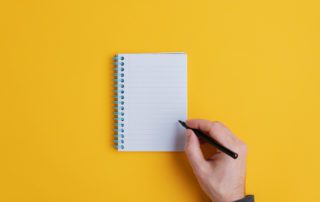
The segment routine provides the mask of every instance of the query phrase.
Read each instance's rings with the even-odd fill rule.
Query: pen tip
[[[177,121],[184,127],[187,128],[186,124],[184,124],[186,123],[180,120]]]

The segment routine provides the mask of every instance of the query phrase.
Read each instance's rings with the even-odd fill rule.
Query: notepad
[[[114,111],[115,119],[115,146],[118,151],[182,151],[184,147],[185,137],[185,130],[179,125],[178,120],[187,120],[187,55],[184,53],[147,53],[145,54],[118,54],[114,57],[115,71],[115,113]]]

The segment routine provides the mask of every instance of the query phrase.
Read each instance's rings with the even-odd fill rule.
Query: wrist
[[[224,202],[235,202],[244,198],[245,197],[245,193],[233,193],[232,195],[232,192],[229,196],[225,197],[225,198]]]
[[[233,192],[216,195],[212,195],[214,196],[210,197],[212,201],[213,202],[234,202],[238,201],[242,199],[246,196],[244,192],[237,192],[233,191]]]

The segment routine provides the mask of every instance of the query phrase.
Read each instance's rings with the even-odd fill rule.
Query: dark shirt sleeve
[[[247,196],[239,200],[233,202],[254,202],[254,195],[247,195]]]

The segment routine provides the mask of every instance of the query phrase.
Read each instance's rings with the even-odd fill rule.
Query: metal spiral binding
[[[114,88],[115,86],[114,95],[114,116],[115,124],[114,133],[115,131],[114,138],[115,148],[119,150],[121,150],[125,149],[124,122],[125,116],[124,118],[125,112],[124,94],[125,92],[124,78],[125,70],[124,65],[125,59],[123,56],[115,55],[117,56],[113,57],[114,62],[113,63],[115,67],[114,68]]]

